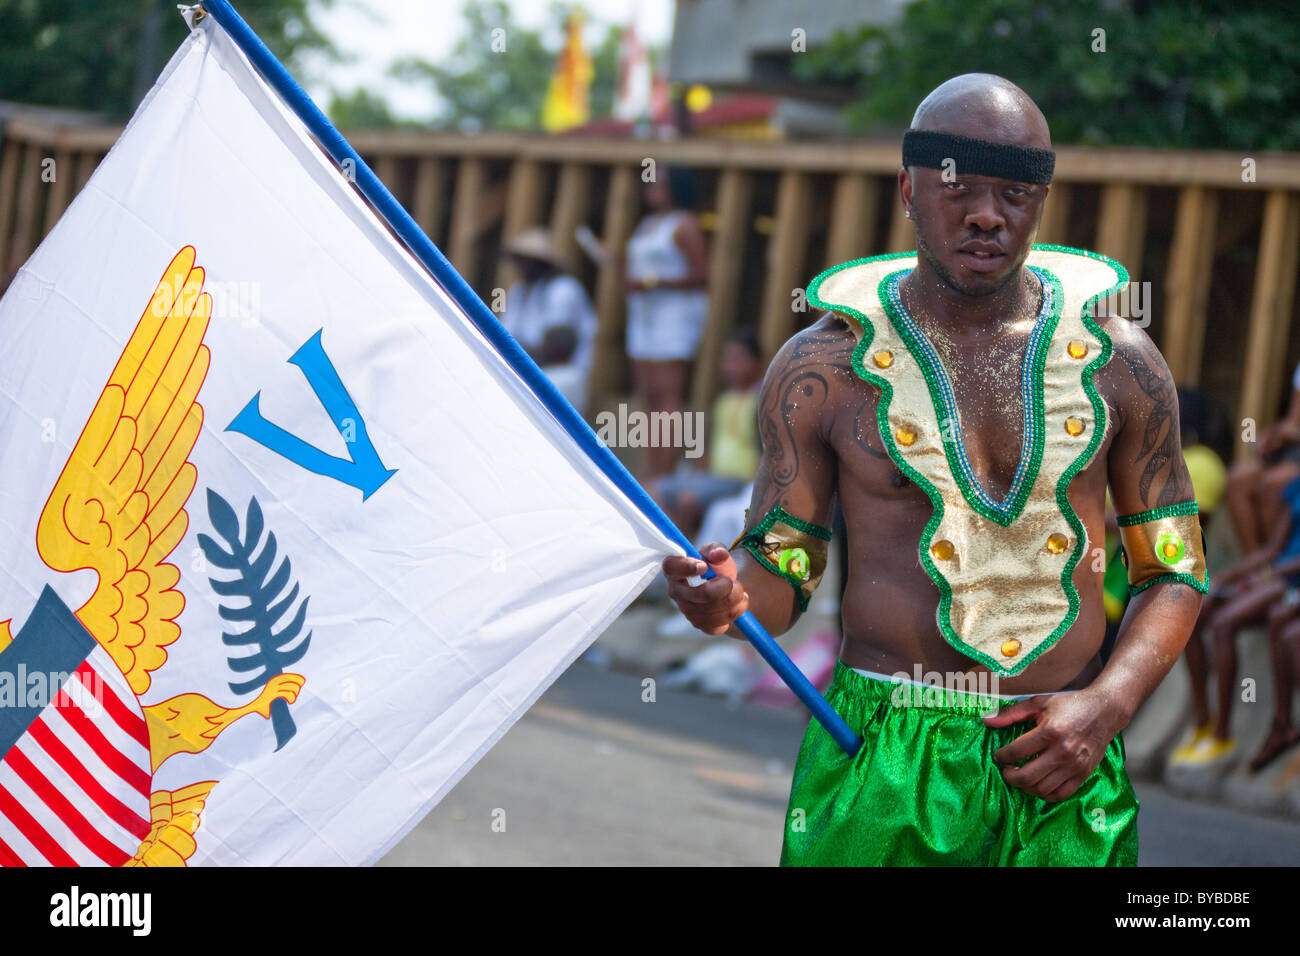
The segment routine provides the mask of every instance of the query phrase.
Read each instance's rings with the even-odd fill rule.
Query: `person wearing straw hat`
[[[507,291],[505,313],[501,321],[520,344],[536,359],[540,356],[547,331],[560,326],[572,329],[577,342],[568,363],[580,370],[584,377],[589,371],[597,321],[594,309],[585,288],[569,272],[570,264],[554,246],[547,231],[540,227],[531,227],[510,238],[503,247],[520,277]]]

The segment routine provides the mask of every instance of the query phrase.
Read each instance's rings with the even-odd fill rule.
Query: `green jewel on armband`
[[[807,552],[802,548],[795,547],[782,550],[779,556],[778,563],[779,571],[800,581],[807,581],[811,573],[811,565]]]
[[[1171,533],[1165,533],[1158,538],[1156,551],[1157,555],[1162,562],[1168,565],[1176,565],[1182,560],[1185,554],[1185,546],[1180,537]]]

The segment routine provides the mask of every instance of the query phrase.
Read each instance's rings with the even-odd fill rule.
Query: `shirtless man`
[[[701,551],[718,576],[693,588],[704,563],[682,556],[663,561],[671,596],[697,629],[738,635],[731,622],[747,609],[775,636],[791,628],[822,572],[835,497],[845,515],[849,560],[842,610],[843,643],[828,700],[865,742],[856,758],[845,755],[813,720],[795,765],[782,864],[1134,865],[1137,853],[1135,796],[1124,769],[1121,732],[1178,658],[1192,630],[1207,582],[1191,484],[1180,451],[1176,391],[1167,366],[1146,333],[1125,319],[1094,316],[1094,302],[1128,280],[1122,268],[1101,256],[1053,247],[1032,249],[1054,163],[1046,119],[1025,92],[998,76],[971,73],[945,82],[922,101],[905,140],[899,197],[916,230],[918,256],[863,259],[827,270],[810,285],[809,301],[830,311],[786,343],[767,371],[758,412],[764,454],[741,540]],[[1098,656],[1105,630],[1102,596],[1105,497],[1108,486],[1120,520],[1134,594],[1109,661]],[[917,673],[945,675],[939,694],[898,680]]]

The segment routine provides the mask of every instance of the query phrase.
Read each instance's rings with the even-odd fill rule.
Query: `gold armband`
[[[812,594],[819,583],[827,563],[827,545],[832,535],[830,530],[797,518],[778,506],[767,513],[760,523],[737,539],[732,547],[742,546],[764,567],[786,579],[794,589],[801,613],[806,610]]]
[[[1208,592],[1208,574],[1205,562],[1203,540],[1196,501],[1191,501],[1154,509],[1136,514],[1117,516],[1131,591],[1135,594],[1156,583],[1164,581],[1180,581],[1203,593]]]

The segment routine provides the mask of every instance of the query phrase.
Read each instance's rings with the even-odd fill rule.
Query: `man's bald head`
[[[984,73],[970,73],[951,78],[933,90],[917,108],[910,127],[915,130],[943,132],[1009,144],[1050,149],[1050,134],[1046,118],[1031,98],[1019,87],[1003,77]]]

